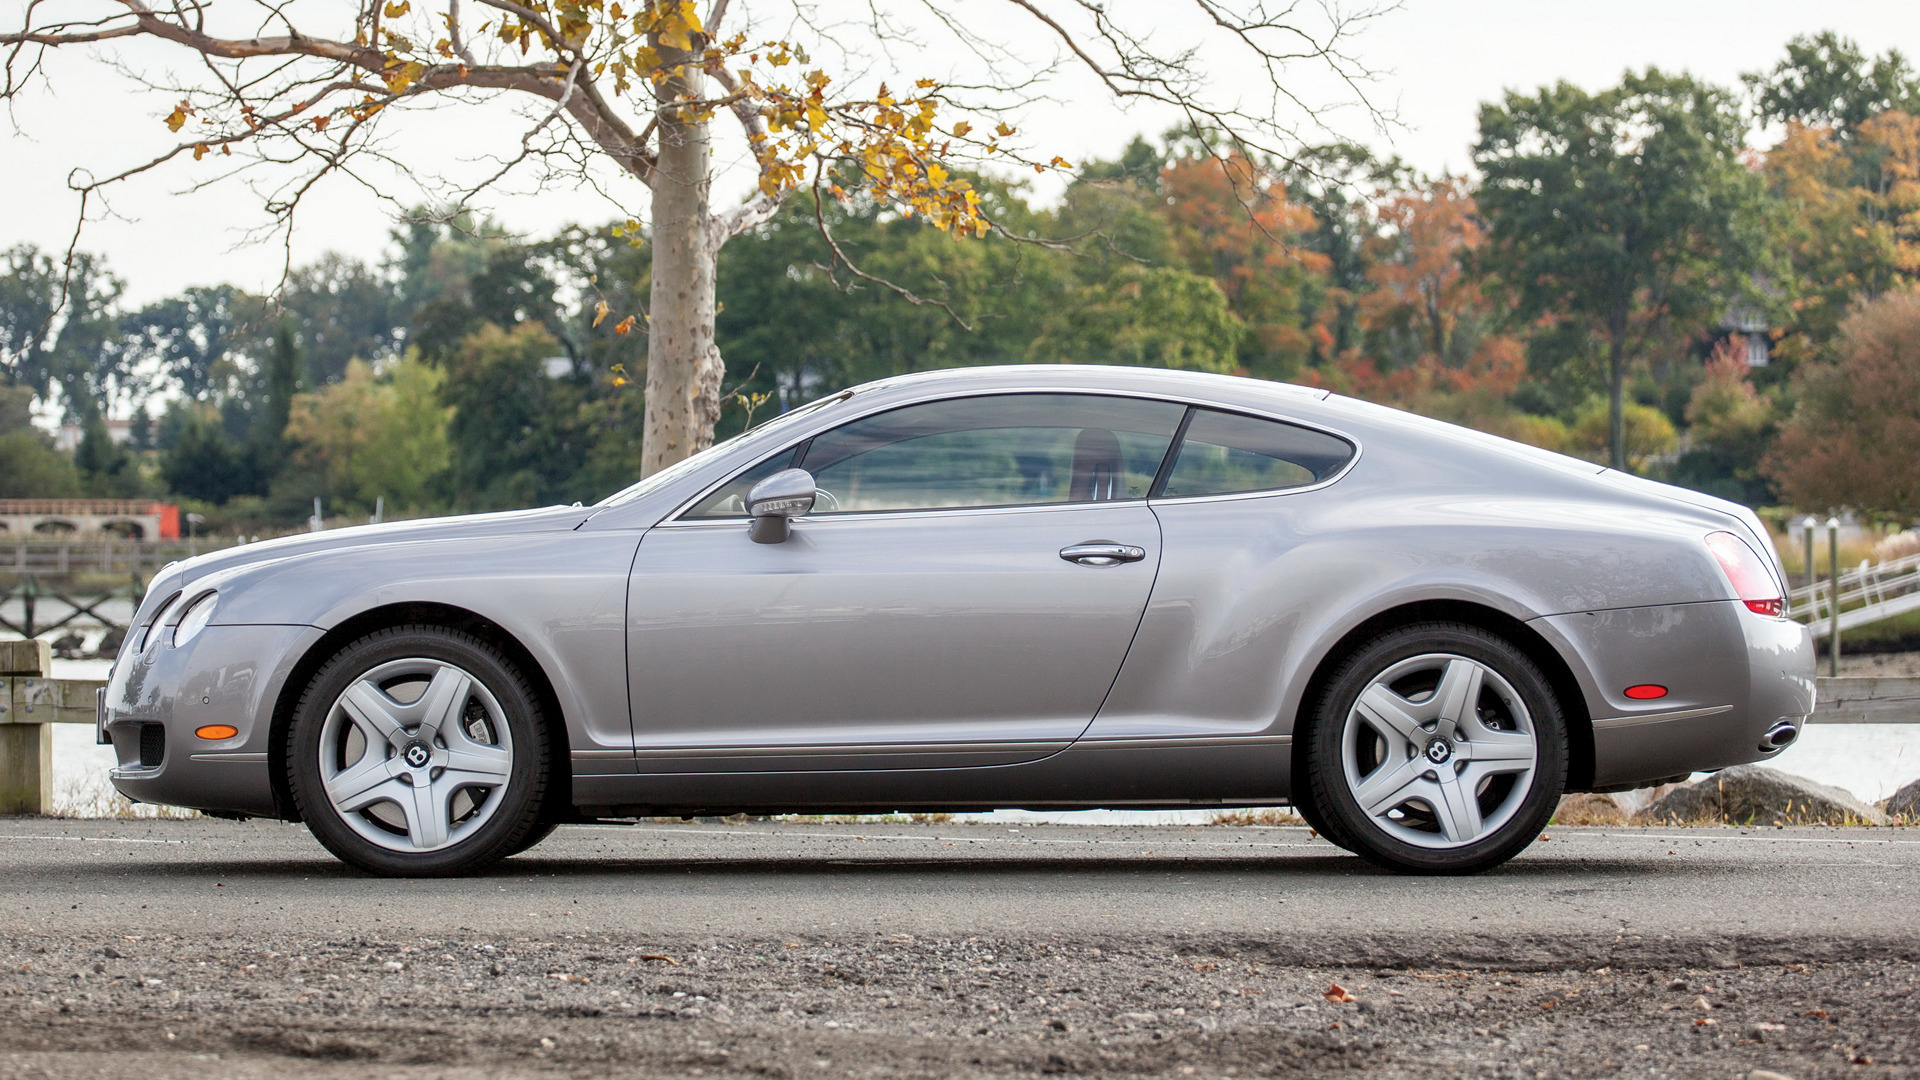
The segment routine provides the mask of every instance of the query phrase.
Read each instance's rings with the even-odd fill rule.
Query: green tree
[[[378,374],[367,362],[351,360],[341,380],[295,397],[286,433],[294,468],[282,479],[277,492],[304,500],[319,495],[332,504],[367,510],[383,498],[390,509],[414,509],[425,503],[432,482],[451,462],[447,427],[452,410],[440,400],[446,374],[416,358],[393,362]]]
[[[242,446],[226,434],[218,408],[210,404],[180,401],[174,403],[161,423],[165,448],[161,456],[160,475],[173,492],[214,504],[222,504],[237,495],[259,494],[264,486]]]
[[[1476,198],[1489,233],[1477,260],[1510,293],[1521,321],[1550,320],[1599,343],[1603,355],[1612,465],[1624,469],[1628,458],[1623,392],[1631,371],[1659,341],[1685,341],[1719,319],[1730,302],[1753,293],[1752,276],[1766,267],[1766,203],[1761,181],[1740,161],[1745,126],[1730,92],[1650,68],[1597,95],[1562,82],[1529,95],[1510,91],[1501,103],[1482,106],[1474,161],[1485,178]]]
[[[1741,77],[1753,96],[1760,119],[1834,128],[1850,136],[1864,122],[1891,108],[1910,113],[1920,112],[1920,79],[1903,55],[1895,49],[1875,58],[1863,53],[1856,42],[1829,30],[1811,36],[1801,35],[1788,42],[1787,55],[1769,71],[1749,73]]]
[[[524,323],[510,330],[489,323],[467,338],[444,363],[443,401],[454,408],[448,431],[451,444],[451,486],[456,503],[475,508],[513,508],[575,500],[573,484],[588,456],[590,437],[582,425],[582,408],[587,402],[586,389],[574,380],[548,377],[543,362],[559,350],[558,342],[537,323]]]
[[[73,496],[79,494],[79,477],[70,460],[55,449],[47,438],[32,427],[31,406],[34,396],[31,387],[0,385],[0,498],[53,498]]]
[[[1086,284],[1077,291],[1076,302],[1047,317],[1029,351],[1030,360],[1052,363],[1096,363],[1155,366],[1224,373],[1235,370],[1237,346],[1246,329],[1229,308],[1227,298],[1215,281],[1181,268],[1124,265],[1107,280]]]

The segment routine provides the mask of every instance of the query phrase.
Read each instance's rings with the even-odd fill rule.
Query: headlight
[[[210,623],[216,607],[218,593],[208,592],[191,602],[184,611],[174,631],[173,644],[176,647],[184,646]]]
[[[179,600],[181,593],[176,592],[161,603],[151,618],[137,629],[136,637],[132,644],[131,654],[138,655],[144,653],[150,643],[157,642],[156,629],[164,625],[163,621],[175,603]]]

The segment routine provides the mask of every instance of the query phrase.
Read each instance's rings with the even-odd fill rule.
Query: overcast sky
[[[1379,18],[1352,46],[1359,58],[1380,73],[1367,94],[1401,123],[1381,131],[1358,109],[1331,114],[1333,128],[1432,173],[1467,170],[1479,104],[1505,92],[1565,80],[1593,89],[1611,85],[1624,70],[1654,65],[1733,85],[1741,72],[1772,66],[1793,35],[1834,28],[1876,54],[1890,48],[1920,55],[1920,5],[1911,0],[1744,0],[1623,0],[1578,4],[1554,0],[1407,0],[1403,8]],[[24,96],[13,111],[18,130],[0,129],[0,248],[22,241],[63,250],[71,234],[77,202],[64,183],[71,168],[117,172],[170,142],[160,121],[174,102],[141,90],[77,56],[52,65],[53,85]],[[237,181],[185,193],[202,170],[176,167],[136,179],[113,195],[110,217],[88,222],[81,247],[104,254],[128,286],[129,301],[141,304],[189,285],[228,282],[261,291],[278,279],[284,255],[278,239],[249,240],[264,221],[259,194]],[[1115,155],[1135,133],[1157,134],[1168,117],[1118,109],[1093,86],[1066,82],[1058,92],[1067,99],[1033,107],[1021,121],[1034,150],[1075,160]],[[329,186],[306,208],[290,242],[296,264],[331,249],[374,261],[384,257],[393,207],[365,189],[342,180]],[[536,235],[572,221],[603,222],[621,215],[620,200],[643,218],[644,191],[634,184],[613,185],[613,201],[586,191],[504,190],[481,204],[510,227]],[[427,149],[412,156],[413,166],[457,173],[485,120],[479,111],[444,112],[407,134]],[[1035,194],[1044,199],[1057,190],[1042,185]],[[1222,66],[1221,79],[1236,79],[1230,66]],[[506,130],[495,112],[491,129]]]

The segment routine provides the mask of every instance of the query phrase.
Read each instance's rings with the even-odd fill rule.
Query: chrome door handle
[[[1073,545],[1060,550],[1059,555],[1064,560],[1090,566],[1111,566],[1143,559],[1146,554],[1145,548],[1101,540]]]

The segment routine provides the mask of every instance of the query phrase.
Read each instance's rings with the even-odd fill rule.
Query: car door
[[[988,394],[915,404],[860,418],[765,459],[643,537],[629,586],[628,663],[635,738],[642,772],[916,768],[1029,761],[1064,747],[1085,729],[1111,687],[1145,607],[1159,561],[1159,527],[1145,500],[1185,408],[1154,399],[1072,394]],[[782,544],[754,544],[739,509],[741,496],[759,478],[789,466],[813,472],[819,496]]]

